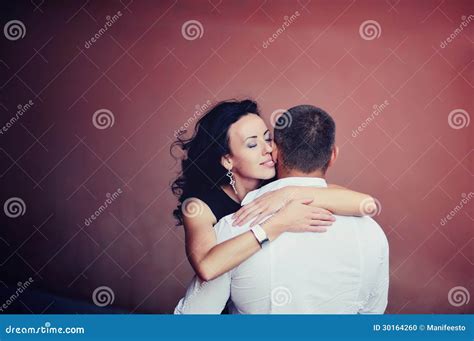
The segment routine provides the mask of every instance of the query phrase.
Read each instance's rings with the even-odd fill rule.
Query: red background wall
[[[468,203],[444,225],[440,221],[472,191],[472,125],[466,125],[473,111],[472,90],[474,82],[472,45],[474,23],[470,23],[443,48],[439,45],[474,11],[472,1],[399,1],[160,1],[43,3],[36,5],[28,1],[2,4],[2,25],[13,19],[22,21],[26,30],[24,38],[16,40],[0,39],[1,125],[7,124],[19,106],[31,101],[35,104],[0,137],[0,199],[2,206],[11,196],[23,199],[27,210],[17,218],[0,217],[0,278],[4,288],[11,288],[33,276],[35,289],[92,303],[91,295],[98,286],[109,286],[116,296],[112,306],[135,312],[170,313],[193,274],[184,253],[182,228],[175,227],[171,213],[176,202],[168,186],[180,169],[168,153],[175,131],[191,118],[197,106],[230,98],[250,96],[259,102],[266,121],[275,110],[308,102],[326,109],[337,121],[337,142],[341,149],[340,158],[328,175],[329,181],[374,195],[382,204],[382,213],[376,217],[388,236],[391,254],[390,313],[473,313],[474,299],[466,300],[474,290],[472,202]],[[104,108],[113,112],[114,125],[106,129],[97,129],[92,122],[93,113]],[[202,38],[186,40],[181,31],[183,23],[196,19],[203,25]],[[83,222],[119,187],[123,192],[89,227]],[[107,22],[106,16],[121,11],[122,15],[89,49],[84,44]],[[374,20],[380,25],[379,36],[367,41],[358,30],[365,20]],[[31,312],[61,312],[59,301],[53,299],[40,305],[22,304]],[[300,15],[267,48],[262,45],[296,10]],[[374,106],[389,103],[355,138],[352,133],[371,115]],[[460,286],[465,298],[461,305],[449,303],[449,291]],[[448,115],[453,111],[462,119],[449,122]]]

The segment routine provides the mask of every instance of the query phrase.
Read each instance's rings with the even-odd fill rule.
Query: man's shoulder
[[[220,230],[221,229],[228,227],[232,225],[234,219],[232,218],[233,214],[233,213],[225,216],[220,219],[215,226],[215,228]]]
[[[386,236],[382,228],[372,217],[366,216],[361,217],[349,216],[342,216],[336,215],[336,223],[342,228],[338,231],[344,235],[345,235],[345,227],[352,226],[359,237],[370,240],[372,242],[382,242],[386,241]]]
[[[216,225],[214,225],[215,231],[217,237],[218,243],[226,240],[245,232],[249,230],[249,223],[241,226],[232,226],[234,219],[232,218],[233,214],[229,214],[229,215],[222,217]]]
[[[364,235],[364,237],[374,242],[374,243],[378,243],[383,246],[388,245],[387,237],[383,229],[372,217],[368,216],[364,216],[362,217],[356,217],[357,228],[360,234]]]

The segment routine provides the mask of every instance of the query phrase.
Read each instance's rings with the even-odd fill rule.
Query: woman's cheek
[[[252,162],[247,164],[245,171],[246,176],[252,178],[258,178],[261,176],[261,172],[257,163],[257,166],[256,164]]]

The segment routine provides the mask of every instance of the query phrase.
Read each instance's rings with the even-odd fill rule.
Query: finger
[[[256,225],[260,220],[261,218],[261,214],[259,214],[250,224],[249,226],[252,227]],[[244,224],[246,223],[245,221]]]
[[[247,212],[246,212],[240,216],[236,222],[238,224],[242,225],[244,221],[248,221],[253,218],[260,213],[262,209],[258,206],[256,206],[251,209],[247,210]]]
[[[311,216],[312,219],[316,219],[328,221],[335,221],[335,217],[331,215],[326,214],[312,213]]]
[[[265,217],[269,215],[269,211],[270,210],[266,209],[258,215],[252,222],[250,225],[251,228],[257,224],[261,223]]]
[[[331,221],[327,221],[321,220],[313,219],[310,224],[313,226],[331,226],[333,223]]]
[[[236,225],[240,218],[245,215],[252,209],[254,208],[254,205],[252,204],[248,204],[235,213],[234,221],[233,225]]]
[[[255,206],[255,207],[248,209],[246,212],[239,216],[239,218],[235,220],[233,225],[241,225],[244,220],[248,221],[247,218],[250,217],[249,219],[251,219],[261,212],[262,208],[259,207],[261,206]]]
[[[248,211],[253,209],[258,206],[260,202],[259,199],[257,199],[247,204],[240,209],[236,212],[234,214],[232,218],[236,219],[237,218],[248,212]]]
[[[296,202],[300,202],[299,203],[307,205],[311,204],[314,200],[313,198],[304,198],[302,199],[296,200]],[[292,201],[295,199],[291,200]]]
[[[258,223],[262,218],[262,216],[263,212],[260,212],[260,213],[253,217],[249,217],[243,221],[243,225],[244,224],[248,223],[251,219],[253,219],[252,221],[250,224],[250,227],[252,227]],[[252,218],[256,218],[254,219]]]
[[[247,218],[241,220],[241,225],[243,225],[247,223],[252,220],[252,222],[250,225],[250,227],[254,226],[258,220],[259,221],[261,218],[261,216],[263,212],[255,212],[254,214],[247,216]]]
[[[247,211],[247,207],[248,208],[250,204],[247,205],[241,208],[236,212],[232,215],[233,220],[234,219],[237,219],[240,215]]]
[[[330,211],[323,208],[316,207],[314,208],[313,206],[313,211],[317,213],[326,214],[332,215],[332,211],[331,213]]]
[[[308,227],[307,230],[309,232],[317,232],[321,233],[323,232],[327,232],[327,229],[323,227]]]
[[[237,219],[243,215],[254,209],[254,208],[259,206],[260,202],[259,198],[247,204],[240,209],[237,212],[236,211],[232,217],[233,219]]]

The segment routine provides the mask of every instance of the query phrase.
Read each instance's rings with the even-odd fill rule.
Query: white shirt
[[[220,314],[230,297],[232,301],[231,314],[329,314],[384,313],[387,304],[389,277],[389,252],[387,239],[381,227],[370,217],[336,216],[336,220],[326,233],[285,233],[235,268],[212,281],[204,282],[194,277],[184,297],[175,308],[175,314]],[[327,187],[325,180],[320,178],[300,177],[290,177],[278,180],[249,193],[243,200],[243,205],[268,192],[287,186],[304,186]],[[249,230],[249,223],[242,226],[232,226],[231,214],[220,220],[215,227],[218,244]]]

